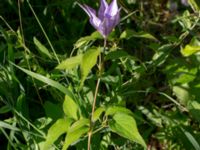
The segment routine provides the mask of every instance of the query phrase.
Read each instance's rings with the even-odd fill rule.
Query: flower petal
[[[101,21],[98,17],[94,16],[92,17],[90,17],[90,22],[93,27],[98,30],[99,30],[99,27],[101,23]]]
[[[92,8],[84,4],[85,5],[82,5],[78,3],[79,6],[86,12],[89,17],[97,16],[96,15],[96,11]]]
[[[100,9],[99,7],[98,15],[99,19],[103,20],[103,19],[105,15],[106,9],[107,11],[108,6],[107,2],[105,0],[101,0]]]
[[[120,13],[119,15],[120,11],[119,9],[117,13],[115,16],[109,17],[105,17],[103,21],[104,22],[101,22],[99,29],[100,27],[101,31],[100,33],[105,37],[107,37],[112,31],[115,27],[120,21]]]
[[[107,17],[111,17],[116,15],[119,9],[118,10],[117,0],[113,0],[110,5],[109,5],[107,10],[106,11],[106,15]]]

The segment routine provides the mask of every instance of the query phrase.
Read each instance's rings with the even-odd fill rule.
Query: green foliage
[[[112,120],[109,124],[109,126],[113,132],[115,132],[120,135],[133,141],[138,143],[142,145],[146,148],[146,145],[143,139],[140,135],[137,129],[136,123],[133,117],[130,116],[126,114],[120,113],[116,113],[113,117],[113,122]]]
[[[0,2],[0,144],[0,149],[12,149],[21,150],[34,149],[49,150],[70,149],[84,150],[88,148],[88,137],[92,134],[90,146],[91,150],[101,149],[138,150],[147,149],[200,150],[200,132],[199,128],[200,122],[200,66],[200,38],[199,34],[200,24],[200,4],[198,0],[188,0],[186,4],[178,0],[145,0],[141,1],[131,0],[125,1],[121,0],[117,1],[121,9],[120,13],[121,19],[120,23],[106,39],[106,47],[103,47],[104,39],[89,23],[88,17],[81,9],[74,0],[35,1],[21,0],[9,0]],[[85,0],[80,2],[90,5],[95,9],[100,5],[98,1]],[[96,100],[95,108],[92,104]]]

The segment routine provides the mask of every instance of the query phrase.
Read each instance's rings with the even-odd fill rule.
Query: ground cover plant
[[[7,150],[59,150],[140,150],[144,149],[151,150],[200,150],[200,67],[200,38],[199,34],[200,28],[200,4],[198,0],[101,0],[94,1],[90,0],[33,0],[5,0],[0,3],[0,150]]]

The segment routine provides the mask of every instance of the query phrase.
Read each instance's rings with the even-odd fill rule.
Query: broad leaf
[[[105,108],[104,107],[100,107],[96,109],[93,116],[92,120],[94,121],[98,120],[101,115],[105,110]]]
[[[81,64],[83,55],[81,53],[80,55],[69,58],[68,58],[60,63],[56,68],[57,69],[71,69],[75,67],[80,64]]]
[[[77,120],[78,118],[77,113],[78,115],[78,107],[76,103],[75,103],[73,99],[72,99],[68,96],[66,94],[65,99],[63,103],[63,109],[66,116],[74,119]]]
[[[96,31],[94,32],[89,36],[86,36],[81,38],[76,42],[74,46],[75,48],[79,48],[83,46],[88,43],[88,42],[93,41],[97,39],[102,39],[102,37],[99,32]]]
[[[116,106],[112,106],[110,107],[106,110],[106,115],[108,116],[109,115],[113,115],[117,113],[124,113],[130,115],[134,114],[128,109],[124,107]]]
[[[86,133],[88,132],[89,128],[89,120],[87,119],[82,119],[80,120],[79,120],[72,125],[69,129],[65,139],[64,145],[62,149],[62,150],[66,150],[71,144],[75,142],[82,136]]]
[[[198,46],[186,45],[181,51],[182,55],[186,57],[191,56],[189,55],[195,54],[195,53],[200,51],[200,46]]]
[[[188,90],[189,90],[189,88],[188,84],[183,84],[181,85],[173,86],[173,92],[176,96],[180,102],[182,104],[186,106],[187,106],[187,102],[188,103],[191,99],[192,101],[191,96]]]
[[[113,121],[109,122],[109,126],[112,131],[120,135],[121,136],[126,138],[132,141],[136,142],[140,144],[144,147],[146,148],[146,145],[143,139],[138,131],[137,126],[135,120],[132,116],[122,113],[116,113],[113,117]]]
[[[43,148],[44,150],[49,149],[49,148],[59,137],[60,136],[65,133],[67,133],[69,127],[72,122],[72,119],[68,118],[66,119],[60,119],[55,122],[50,128],[48,131],[47,138],[46,136],[46,141],[44,143]]]
[[[86,78],[91,70],[95,65],[97,61],[97,58],[100,53],[100,48],[92,48],[88,50],[86,50],[88,51],[84,54],[81,65],[81,73],[82,75],[81,80],[81,84],[80,86],[81,88]]]

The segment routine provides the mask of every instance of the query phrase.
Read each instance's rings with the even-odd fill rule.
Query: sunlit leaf
[[[144,147],[146,148],[146,145],[143,139],[138,131],[137,126],[135,120],[132,116],[122,113],[116,113],[113,117],[113,121],[109,122],[109,126],[112,131],[118,134],[123,137],[127,138],[132,141],[136,142],[140,144]]]
[[[66,119],[59,119],[49,128],[46,139],[45,143],[43,144],[43,148],[44,150],[49,148],[62,134],[67,133],[69,127],[72,122],[72,119],[68,118]]]
[[[198,0],[188,0],[189,5],[192,7],[193,11],[198,12],[200,11],[200,8],[198,4],[199,4]]]
[[[57,69],[71,69],[75,67],[80,64],[81,64],[83,55],[81,54],[70,58],[68,58],[60,63],[56,68]]]
[[[102,37],[99,32],[95,31],[97,32],[93,32],[90,36],[86,36],[81,38],[76,42],[74,46],[76,47],[74,48],[79,48],[83,46],[88,43],[88,42],[93,41],[97,39],[102,39]]]
[[[78,107],[76,103],[75,103],[73,99],[72,99],[68,96],[66,94],[65,99],[63,103],[63,109],[66,116],[74,119],[77,120],[78,118],[77,113],[78,115]]]
[[[128,109],[124,107],[116,106],[110,106],[112,107],[108,107],[108,110],[107,108],[106,113],[107,117],[109,115],[113,115],[117,113],[124,113],[130,115],[134,114]]]
[[[105,110],[105,108],[104,107],[100,107],[96,109],[93,116],[93,121],[94,121],[98,120],[100,116]]]
[[[66,150],[71,144],[75,142],[81,137],[88,132],[89,128],[89,120],[87,119],[82,119],[80,120],[79,120],[73,124],[72,125],[69,129],[65,139],[64,145],[62,149],[62,150]]]
[[[185,84],[181,85],[177,86],[179,85],[175,86],[173,86],[173,92],[176,96],[180,102],[181,104],[186,105],[187,105],[188,101],[192,100],[191,99],[190,92],[189,94],[188,88],[189,88],[187,84]]]
[[[97,58],[100,53],[100,48],[92,48],[88,50],[87,50],[83,57],[81,65],[81,76],[82,74],[81,80],[81,84],[80,86],[81,88],[86,78],[91,70],[95,65],[97,61]]]
[[[181,51],[182,55],[186,57],[191,56],[189,55],[195,54],[195,53],[200,51],[200,46],[198,46],[186,45]]]
[[[0,121],[0,128],[3,128],[15,131],[20,131],[18,128],[3,121]]]

